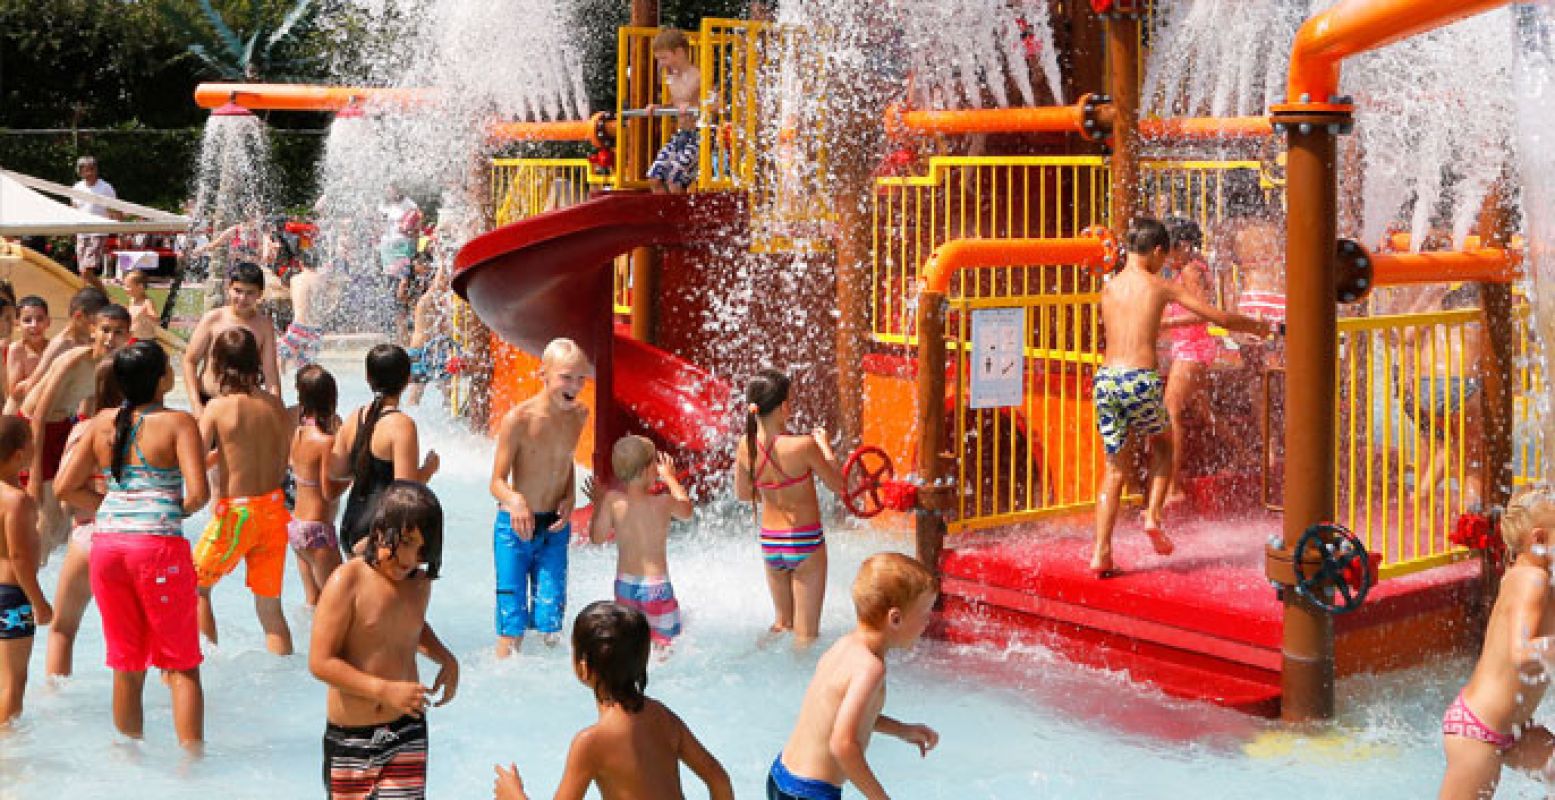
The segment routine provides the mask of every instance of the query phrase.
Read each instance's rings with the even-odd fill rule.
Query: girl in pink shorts
[[[201,439],[195,419],[187,413],[162,408],[161,400],[174,381],[165,352],[155,342],[138,342],[115,355],[112,369],[126,400],[116,409],[102,410],[89,420],[78,451],[55,482],[59,496],[78,508],[96,509],[96,529],[90,553],[90,581],[103,621],[108,666],[114,671],[113,710],[115,726],[125,736],[140,738],[143,733],[142,697],[146,671],[153,666],[164,671],[171,689],[175,731],[182,745],[197,749],[203,740],[203,694],[200,684],[196,580],[190,546],[181,529],[184,517],[204,506],[209,497]],[[97,490],[93,478],[102,475],[107,493]]]

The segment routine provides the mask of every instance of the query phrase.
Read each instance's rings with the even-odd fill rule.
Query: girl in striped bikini
[[[826,584],[826,547],[814,481],[817,477],[838,495],[844,490],[843,478],[823,428],[816,428],[810,436],[783,434],[792,411],[789,393],[790,379],[780,371],[763,370],[746,386],[747,414],[746,431],[738,445],[735,472],[736,497],[754,502],[761,530],[760,541],[776,618],[770,630],[775,633],[793,631],[796,645],[811,644],[817,637]]]

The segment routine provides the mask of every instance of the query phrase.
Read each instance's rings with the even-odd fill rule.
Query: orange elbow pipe
[[[1343,59],[1508,4],[1511,0],[1345,0],[1338,5],[1307,20],[1297,33],[1290,61],[1287,103],[1327,103],[1339,93],[1340,65]]]
[[[895,139],[905,133],[932,134],[1067,133],[1085,133],[1085,112],[1082,103],[1069,106],[941,110],[906,110],[894,104],[887,109],[884,121],[887,134]]]
[[[1031,239],[956,239],[941,245],[930,256],[922,271],[921,282],[923,290],[943,294],[948,292],[953,275],[963,269],[994,267],[1080,264],[1095,269],[1114,263],[1116,257],[1111,234],[1103,229],[1087,229],[1080,237]]]
[[[1491,283],[1509,283],[1519,278],[1522,255],[1519,251],[1494,248],[1482,248],[1472,250],[1419,253],[1380,253],[1370,255],[1374,285],[1383,286],[1464,281]]]
[[[424,89],[413,89],[346,87],[294,84],[202,83],[195,89],[195,101],[201,108],[217,108],[230,100],[245,108],[264,110],[337,111],[352,103],[378,103],[385,102],[412,103],[424,100],[430,92]]]
[[[1250,139],[1271,136],[1273,123],[1266,117],[1187,117],[1183,118],[1155,118],[1141,119],[1138,124],[1140,137],[1151,140],[1185,140]]]

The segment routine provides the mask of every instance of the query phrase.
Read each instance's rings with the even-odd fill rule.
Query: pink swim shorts
[[[94,535],[90,557],[90,582],[103,622],[108,667],[117,671],[140,672],[152,667],[176,671],[193,669],[201,664],[197,612],[197,582],[189,541],[179,536],[111,533],[101,530]]]
[[[1173,361],[1187,361],[1207,365],[1213,364],[1219,353],[1219,343],[1215,337],[1210,334],[1205,325],[1193,325],[1170,329],[1170,356]]]
[[[1444,735],[1453,735],[1490,744],[1499,750],[1505,751],[1517,743],[1517,735],[1497,732],[1484,723],[1466,704],[1461,692],[1444,713],[1442,729]]]

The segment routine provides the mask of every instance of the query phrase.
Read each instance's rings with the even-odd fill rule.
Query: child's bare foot
[[[1161,528],[1159,523],[1151,524],[1147,523],[1145,527],[1145,533],[1150,539],[1153,548],[1158,555],[1166,556],[1172,554],[1175,548],[1174,544]]]
[[[521,645],[521,639],[512,637],[499,637],[496,646],[496,655],[498,659],[505,659],[511,656],[518,651]]]
[[[560,634],[553,632],[543,634],[543,641],[546,646],[552,648],[556,647],[560,641]]]

